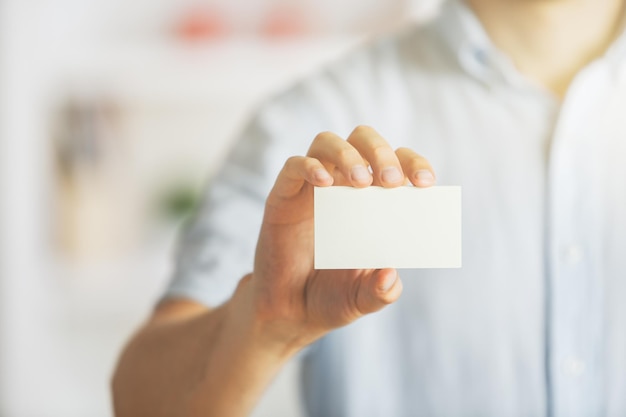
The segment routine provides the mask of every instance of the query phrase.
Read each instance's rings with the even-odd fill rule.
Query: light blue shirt
[[[463,268],[459,270],[401,270],[405,290],[399,302],[382,311],[332,333],[311,347],[303,359],[302,387],[308,413],[311,417],[506,416],[626,416],[626,39],[623,35],[602,58],[589,65],[575,79],[563,103],[519,74],[509,60],[492,45],[476,18],[462,3],[450,2],[435,22],[369,43],[261,107],[208,191],[204,206],[181,241],[176,274],[166,295],[192,298],[213,307],[230,297],[239,278],[250,271],[265,198],[281,166],[290,155],[304,154],[316,133],[329,130],[345,136],[359,123],[373,126],[395,147],[408,146],[430,159],[441,184],[463,186]]]

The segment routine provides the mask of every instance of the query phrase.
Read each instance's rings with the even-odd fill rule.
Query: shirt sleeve
[[[323,110],[312,104],[317,100],[309,100],[305,91],[295,89],[262,107],[243,131],[234,148],[214,179],[210,182],[200,207],[192,220],[181,234],[175,256],[175,264],[173,276],[165,293],[164,298],[187,298],[209,306],[217,306],[226,301],[233,293],[239,280],[246,274],[252,271],[255,248],[262,220],[265,201],[278,173],[289,156],[305,154],[311,141],[318,132],[329,129],[328,124],[322,120]]]
[[[330,71],[322,72],[278,95],[260,108],[242,133],[234,148],[215,178],[210,182],[200,208],[182,234],[177,248],[174,273],[164,298],[188,298],[209,306],[219,306],[231,296],[241,278],[252,271],[256,244],[262,220],[265,200],[284,162],[291,156],[305,154],[316,134],[329,130],[346,137],[358,121],[353,115],[358,103],[366,102],[365,98],[349,93],[346,86],[354,84],[353,68],[358,68],[358,73],[366,73],[361,62],[352,58]],[[367,91],[362,82],[354,91]]]
[[[192,299],[208,306],[216,306],[227,300],[233,292],[240,278],[252,270],[255,246],[262,218],[265,198],[271,187],[271,181],[275,168],[271,155],[277,150],[272,147],[270,135],[263,126],[262,118],[258,116],[249,123],[225,163],[216,176],[209,184],[200,207],[194,217],[181,234],[175,256],[175,265],[172,279],[164,298],[185,298]]]

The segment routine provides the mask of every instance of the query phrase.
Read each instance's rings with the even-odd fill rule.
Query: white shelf
[[[253,38],[239,38],[195,44],[144,42],[104,44],[96,47],[76,45],[67,48],[54,56],[53,84],[58,86],[59,82],[78,89],[92,89],[115,93],[129,100],[188,101],[204,101],[208,99],[238,101],[259,97],[296,80],[336,57],[360,41],[358,36],[335,36],[324,38],[302,38],[279,40],[268,40]]]

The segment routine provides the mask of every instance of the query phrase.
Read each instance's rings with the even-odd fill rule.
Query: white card
[[[394,188],[370,187],[358,189],[351,187],[332,186],[328,187],[316,187],[314,193],[315,236],[315,269],[368,269],[391,268],[460,268],[462,260],[461,187],[441,187],[419,188],[410,186]]]

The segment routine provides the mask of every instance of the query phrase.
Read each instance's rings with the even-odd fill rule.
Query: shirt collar
[[[465,71],[485,82],[494,81],[501,79],[515,84],[524,83],[523,77],[516,69],[509,57],[495,47],[478,18],[463,0],[448,0],[443,4],[438,23],[438,28],[445,42],[457,56],[459,63]],[[601,59],[606,59],[619,73],[622,79],[626,79],[626,15],[625,24],[621,34],[610,47]]]
[[[623,21],[620,35],[613,43],[607,51],[605,57],[609,62],[613,64],[618,72],[619,77],[622,81],[626,82],[626,16],[625,14]]]
[[[621,26],[620,30],[620,34],[607,51],[606,56],[611,59],[615,59],[623,62],[626,61],[626,13],[622,18]]]
[[[461,0],[448,0],[443,4],[437,24],[438,28],[445,43],[457,57],[460,65],[467,72],[482,81],[487,82],[503,79],[514,82],[518,82],[520,77],[509,58],[494,46],[478,18],[468,6]]]

